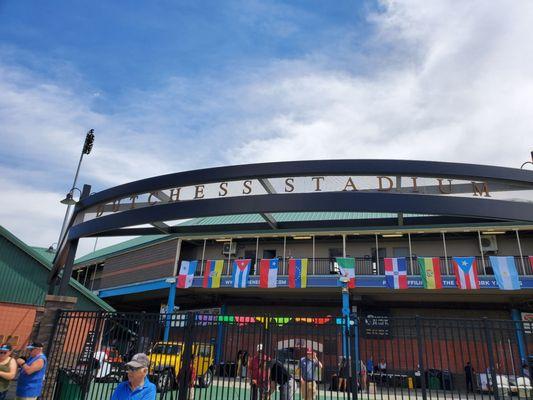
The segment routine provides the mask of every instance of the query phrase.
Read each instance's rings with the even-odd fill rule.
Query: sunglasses
[[[0,351],[0,355],[7,354],[8,354],[8,351]]]
[[[138,367],[126,366],[126,371],[129,372],[134,372],[142,369],[144,367]]]

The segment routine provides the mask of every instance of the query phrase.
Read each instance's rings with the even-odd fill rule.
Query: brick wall
[[[33,306],[21,305],[5,303],[0,303],[0,341],[4,342],[9,340],[13,345],[15,349],[21,349],[27,344],[30,339],[32,332],[37,310],[37,307]]]

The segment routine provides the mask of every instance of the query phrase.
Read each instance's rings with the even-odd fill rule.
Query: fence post
[[[422,334],[421,319],[419,315],[415,316],[415,321],[418,350],[418,362],[419,366],[422,395],[423,400],[427,400],[426,383],[426,379],[424,361],[424,341],[426,337],[422,338]]]
[[[178,378],[179,391],[178,394],[178,400],[187,400],[188,396],[189,388],[189,378],[191,373],[190,368],[193,343],[193,330],[196,318],[196,314],[190,312],[186,314],[186,318],[187,317],[185,330],[183,355]]]
[[[348,329],[348,342],[351,338],[350,353],[350,357],[352,361],[351,370],[356,379],[350,379],[351,385],[351,395],[352,400],[357,400],[358,396],[358,384],[359,380],[357,374],[359,358],[358,353],[358,348],[359,328],[358,319],[357,315],[352,314],[351,316],[349,315],[344,316],[343,327],[342,329]],[[348,320],[346,323],[346,319]]]
[[[494,358],[492,342],[492,334],[491,327],[489,327],[487,317],[484,317],[482,320],[487,346],[489,361],[490,375],[491,373],[492,388],[494,395],[495,400],[499,400],[499,395],[497,381],[497,377]]]

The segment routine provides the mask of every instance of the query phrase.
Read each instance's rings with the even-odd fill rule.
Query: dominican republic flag
[[[489,256],[490,261],[493,269],[496,280],[498,285],[501,290],[520,290],[520,283],[515,263],[514,257],[510,256],[507,257],[503,256]]]
[[[251,259],[238,259],[233,262],[232,284],[234,288],[246,288],[249,274],[250,271]]]
[[[202,287],[207,288],[220,288],[220,281],[223,269],[224,264],[224,260],[207,260],[204,272],[203,281]]]
[[[277,286],[278,264],[279,262],[277,258],[272,259],[260,259],[260,288],[276,288]]]
[[[289,262],[289,281],[288,279],[289,288],[306,288],[307,284],[307,271],[308,259],[307,258],[303,259],[290,259]]]
[[[182,261],[181,264],[177,282],[177,288],[190,288],[192,285],[195,272],[197,267],[198,261]]]
[[[479,281],[477,273],[477,266],[476,262],[475,257],[453,257],[454,273],[455,271],[456,283],[457,287],[464,290],[469,289],[479,289]]]
[[[407,266],[405,258],[401,257],[402,258],[384,258],[384,262],[386,279],[386,285],[388,288],[399,289],[408,289],[407,278]]]
[[[355,277],[355,258],[335,258],[339,268],[339,272],[341,276],[349,278],[348,288],[355,288],[356,284]]]

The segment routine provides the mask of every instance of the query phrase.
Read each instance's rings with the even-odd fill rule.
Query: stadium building
[[[354,278],[348,283],[351,310],[360,313],[404,314],[506,318],[520,318],[532,310],[533,278],[533,172],[492,166],[414,161],[376,160],[334,160],[256,164],[191,171],[151,178],[116,187],[82,198],[77,205],[67,239],[63,242],[54,267],[55,274],[63,264],[72,269],[72,276],[120,311],[158,311],[163,307],[176,307],[182,310],[219,309],[236,314],[258,313],[316,315],[339,315],[341,307],[341,274]],[[134,239],[96,251],[73,261],[79,237],[142,235]],[[269,287],[261,287],[260,260],[276,260],[277,269]],[[503,291],[501,271],[508,276],[502,260],[511,262],[511,283]],[[179,284],[180,271],[186,273],[183,261],[190,261],[188,287]],[[237,285],[233,275],[238,263],[246,275]],[[304,280],[291,285],[291,270]],[[430,289],[433,275],[437,274],[436,288]],[[466,259],[469,264],[464,271],[459,264]]]

